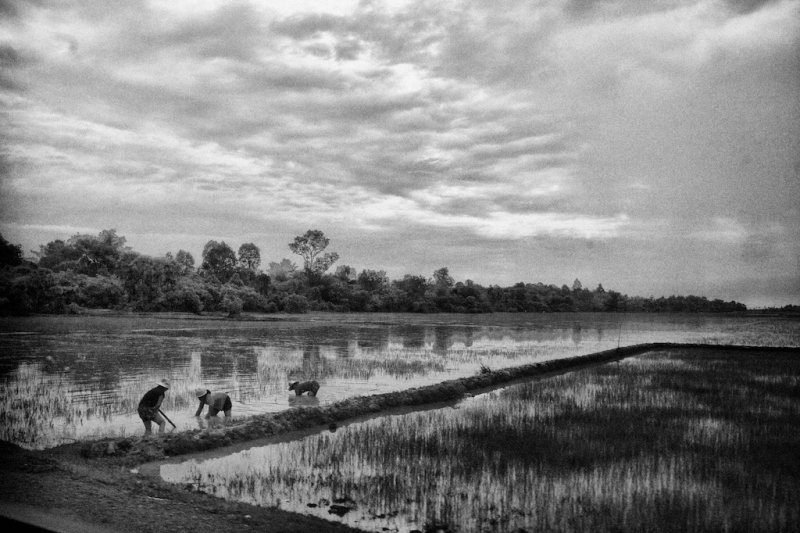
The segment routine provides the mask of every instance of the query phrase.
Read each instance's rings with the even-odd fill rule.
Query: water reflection
[[[422,348],[425,344],[425,329],[423,326],[411,325],[400,325],[392,328],[392,336],[401,339],[401,344],[403,348],[412,349]]]
[[[326,366],[328,359],[322,356],[322,347],[317,344],[313,344],[309,343],[303,347],[302,363],[300,368],[292,371],[288,379],[291,382],[296,380],[303,381],[321,378],[323,375],[328,373]]]
[[[41,448],[77,439],[137,434],[143,430],[135,409],[142,394],[162,377],[174,383],[165,400],[164,410],[180,429],[195,428],[193,387],[201,386],[229,393],[234,403],[234,418],[290,408],[286,390],[290,381],[315,379],[323,385],[317,400],[324,404],[354,396],[399,390],[477,373],[482,364],[495,368],[593,352],[621,345],[660,341],[695,342],[707,339],[718,342],[800,344],[798,322],[711,317],[648,315],[365,315],[319,315],[272,321],[252,322],[146,317],[42,317],[0,318],[0,417],[11,424],[0,424],[0,438],[26,446]]]
[[[292,394],[287,397],[288,403],[290,407],[312,407],[320,405],[320,401],[318,397],[305,395],[299,396]]]
[[[776,400],[789,398],[784,388],[772,398],[755,394],[762,382],[780,380],[797,368],[759,360],[751,363],[764,371],[736,370],[720,376],[713,361],[678,365],[658,354],[514,387],[464,401],[456,408],[379,418],[295,441],[254,448],[218,459],[161,466],[162,479],[186,485],[223,498],[313,515],[369,531],[431,530],[434,523],[455,531],[649,531],[655,523],[670,530],[788,530],[800,517],[796,502],[797,481],[770,457],[761,465],[754,465],[752,452],[774,437],[752,427],[753,416],[769,406],[775,430],[791,439],[800,408],[797,402],[784,401],[774,410]],[[716,392],[742,386],[742,393],[701,410],[692,385],[714,386]],[[737,367],[737,361],[728,360],[725,367]]]
[[[577,324],[572,327],[572,333],[571,337],[574,344],[576,345],[580,345],[582,341],[582,328],[580,324]]]
[[[446,326],[435,326],[433,330],[434,339],[433,344],[433,352],[439,355],[445,355],[452,344],[453,328]]]

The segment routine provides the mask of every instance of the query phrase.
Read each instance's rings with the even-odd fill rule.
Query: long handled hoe
[[[159,409],[159,413],[165,418],[165,420],[171,424],[173,428],[176,428],[176,426],[167,416],[164,412]]]

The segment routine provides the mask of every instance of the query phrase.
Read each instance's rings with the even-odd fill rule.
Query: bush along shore
[[[401,391],[351,398],[325,406],[300,408],[250,417],[236,424],[212,430],[198,429],[143,438],[139,436],[104,439],[64,445],[54,448],[54,452],[73,453],[77,452],[85,458],[114,460],[126,465],[134,465],[166,458],[211,450],[255,440],[276,437],[295,431],[332,427],[356,418],[379,415],[394,409],[411,408],[440,403],[456,402],[466,396],[482,393],[520,381],[614,361],[652,351],[676,349],[773,352],[778,351],[796,351],[800,356],[800,347],[767,347],[666,343],[650,343],[619,348],[591,354],[495,370],[483,368],[478,375],[446,381],[438,384]]]

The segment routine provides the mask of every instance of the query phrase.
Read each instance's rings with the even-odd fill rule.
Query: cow
[[[311,396],[316,396],[318,391],[320,387],[319,383],[315,379],[310,381],[298,382],[296,381],[290,384],[289,390],[294,390],[296,395],[299,396],[306,392]]]

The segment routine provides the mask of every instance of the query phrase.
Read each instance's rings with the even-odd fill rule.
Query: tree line
[[[86,309],[108,309],[137,311],[222,312],[235,316],[244,311],[302,313],[310,311],[354,312],[477,313],[500,312],[730,312],[746,311],[745,304],[697,296],[643,297],[626,295],[599,285],[594,289],[586,289],[577,278],[571,287],[522,282],[506,287],[495,285],[484,287],[470,280],[455,281],[446,266],[437,270],[430,277],[409,274],[391,281],[384,270],[363,269],[359,272],[349,265],[332,266],[340,259],[338,253],[326,251],[330,241],[321,230],[309,230],[288,244],[288,249],[302,260],[302,267],[286,257],[263,268],[260,250],[254,243],[242,243],[236,251],[225,242],[207,241],[198,265],[191,253],[181,250],[157,258],[135,252],[113,228],[95,235],[77,234],[65,241],[55,240],[41,246],[31,259],[24,258],[21,247],[10,243],[0,235],[0,314],[76,313]]]

